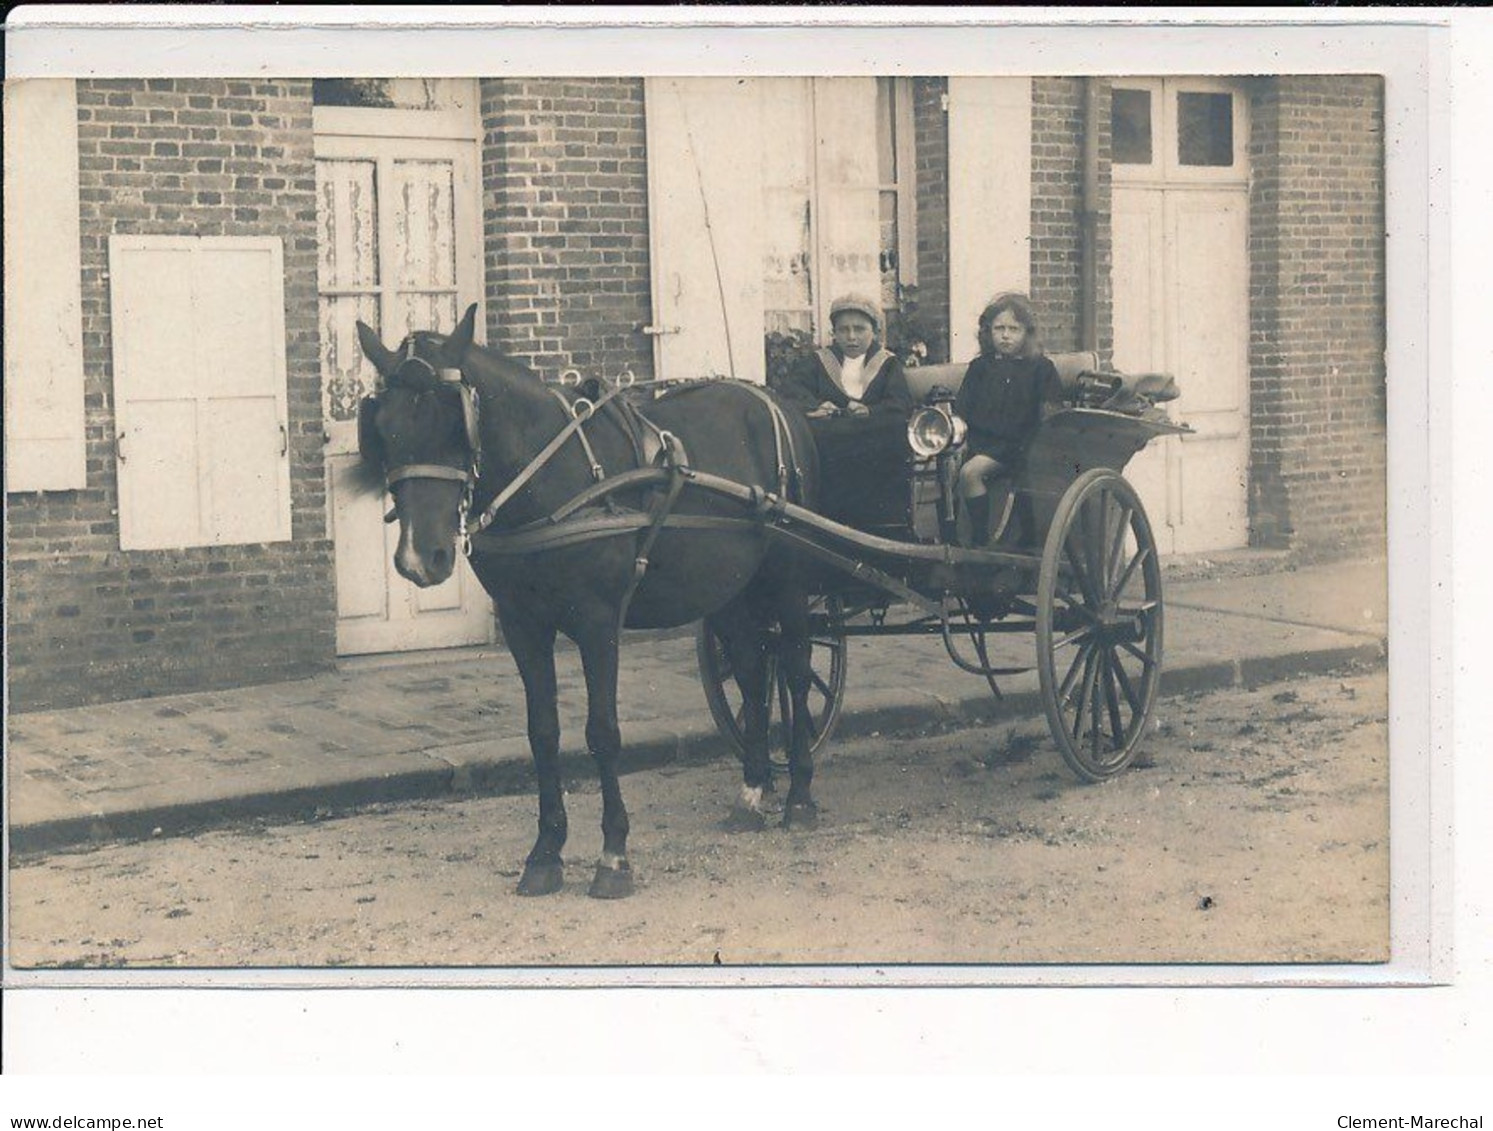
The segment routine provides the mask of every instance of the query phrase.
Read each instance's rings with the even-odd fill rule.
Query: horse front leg
[[[517,664],[525,690],[528,736],[538,784],[539,814],[537,837],[525,864],[517,890],[521,896],[537,896],[555,893],[563,886],[563,866],[561,852],[567,838],[568,821],[565,809],[559,759],[560,732],[557,701],[558,696],[554,656],[556,628],[500,604],[499,611],[505,640]]]
[[[618,633],[607,620],[598,620],[577,639],[581,654],[588,699],[586,734],[588,749],[598,768],[603,805],[602,823],[603,845],[588,895],[606,899],[622,898],[633,894],[634,886],[626,845],[629,830],[629,819],[621,794],[618,772],[621,738],[617,714],[618,675],[620,662]]]

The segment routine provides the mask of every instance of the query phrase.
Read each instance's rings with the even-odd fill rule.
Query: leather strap
[[[657,496],[649,516],[649,524],[636,551],[633,574],[619,604],[617,625],[619,634],[625,626],[626,618],[630,604],[648,569],[649,555],[675,504],[690,473],[680,445],[671,433],[661,431],[660,436],[669,471],[667,489]]]
[[[474,532],[484,531],[494,520],[499,512],[547,463],[596,411],[622,392],[625,387],[617,386],[592,403],[583,399],[568,403],[557,390],[552,390],[572,417],[557,434],[493,500],[471,527]],[[577,406],[583,403],[590,407],[583,413],[577,411]]]

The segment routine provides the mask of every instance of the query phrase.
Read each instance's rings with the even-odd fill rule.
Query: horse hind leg
[[[589,631],[581,634],[579,641],[588,699],[586,734],[588,748],[597,766],[603,803],[602,827],[603,847],[588,894],[594,898],[615,899],[632,895],[635,887],[627,851],[629,820],[621,793],[618,772],[621,738],[617,712],[618,669],[620,663],[618,633],[609,621],[596,620]]]
[[[783,827],[812,828],[817,825],[818,809],[811,792],[813,773],[813,738],[810,721],[812,716],[808,700],[812,677],[811,648],[807,602],[791,594],[784,594],[778,613],[780,629],[780,662],[786,674],[791,708],[789,720],[785,720],[789,735],[789,790],[784,804]]]
[[[710,627],[726,650],[743,703],[743,779],[740,792],[725,821],[728,831],[759,831],[767,826],[762,797],[771,787],[771,769],[768,753],[768,661],[766,636],[744,599],[740,598],[710,618]]]

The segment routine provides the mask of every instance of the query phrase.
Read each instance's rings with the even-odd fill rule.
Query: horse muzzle
[[[450,545],[436,547],[424,552],[417,551],[410,527],[406,525],[401,528],[400,542],[394,557],[395,570],[405,579],[420,588],[430,588],[441,584],[450,578],[456,566],[456,554],[454,540]]]

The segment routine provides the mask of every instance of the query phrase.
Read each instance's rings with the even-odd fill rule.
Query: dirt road
[[[521,899],[513,890],[534,826],[532,797],[492,798],[383,807],[305,824],[257,824],[11,862],[11,955],[17,967],[587,966],[596,964],[1374,962],[1388,958],[1387,678],[1383,669],[1161,701],[1148,764],[1100,787],[1076,784],[1038,721],[983,731],[879,736],[839,745],[815,778],[822,822],[813,832],[726,833],[721,824],[740,779],[733,762],[673,767],[625,777],[638,892],[623,902],[594,901],[584,894],[599,843],[599,800],[593,780],[570,783],[566,889],[551,898]]]

